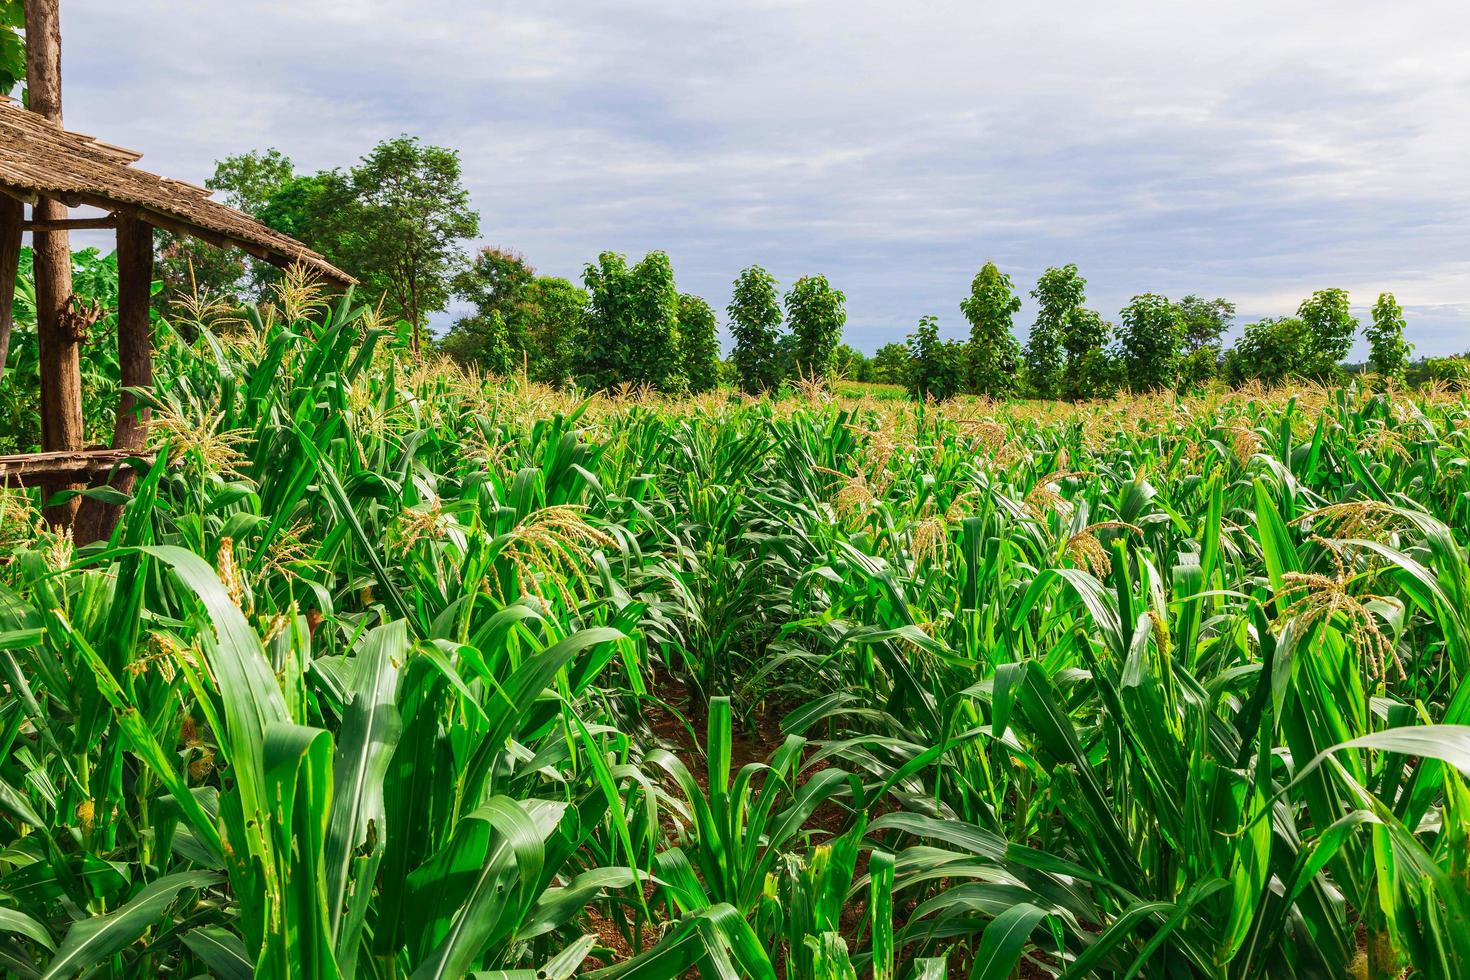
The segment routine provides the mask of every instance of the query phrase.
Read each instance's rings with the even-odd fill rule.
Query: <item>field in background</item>
[[[286,296],[284,315],[225,326],[162,352],[155,428],[159,451],[108,546],[82,550],[40,527],[31,498],[0,499],[0,738],[0,957],[13,975],[427,977],[487,976],[721,977],[1290,976],[1466,976],[1470,736],[1469,399],[1449,390],[1288,389],[1063,403],[909,403],[894,386],[844,384],[771,402],[734,396],[587,398],[414,361],[354,312],[316,310],[308,294]]]

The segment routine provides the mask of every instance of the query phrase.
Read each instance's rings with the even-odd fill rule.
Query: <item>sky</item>
[[[669,253],[680,285],[723,310],[737,272],[759,262],[784,285],[820,272],[847,295],[847,342],[869,352],[912,331],[921,315],[936,314],[946,335],[966,334],[959,307],[979,266],[992,259],[1027,292],[1045,267],[1075,262],[1088,281],[1088,303],[1111,319],[1138,292],[1230,297],[1245,320],[1289,313],[1316,288],[1346,287],[1362,317],[1381,290],[1396,292],[1421,355],[1470,349],[1470,5],[1458,0],[1297,2],[869,2],[812,0],[489,3],[472,0],[212,0],[62,0],[63,76],[67,127],[145,152],[141,167],[202,185],[220,156],[277,146],[304,171],[352,164],[378,141],[405,133],[460,150],[465,183],[481,216],[482,243],[520,251],[542,273],[574,278],[601,251]],[[1017,320],[1022,335],[1035,312],[1030,298]]]

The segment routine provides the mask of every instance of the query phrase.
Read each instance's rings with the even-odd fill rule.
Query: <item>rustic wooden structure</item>
[[[28,230],[35,240],[38,336],[41,346],[41,409],[44,453],[0,458],[0,481],[43,487],[43,494],[109,479],[118,489],[130,489],[134,471],[123,462],[140,456],[146,448],[147,412],[126,389],[148,389],[152,382],[149,308],[153,268],[153,229],[160,228],[219,247],[233,247],[278,266],[302,265],[323,278],[343,286],[354,281],[322,256],[243,213],[212,200],[207,190],[152,174],[133,166],[141,155],[62,128],[60,123],[0,97],[0,351],[8,340],[21,237]],[[116,229],[119,283],[117,337],[122,393],[110,447],[82,447],[77,350],[89,325],[71,293],[67,231],[81,229]],[[55,523],[74,522],[79,542],[107,536],[116,520],[116,508],[88,498],[79,513],[68,507],[47,512]],[[105,216],[71,218],[67,209],[83,206],[103,209]],[[59,239],[64,268],[44,253],[57,251],[55,239]]]

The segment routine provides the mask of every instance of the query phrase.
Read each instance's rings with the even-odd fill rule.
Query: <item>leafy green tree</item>
[[[1181,320],[1183,348],[1186,353],[1191,354],[1207,347],[1219,350],[1223,336],[1230,326],[1236,313],[1235,303],[1223,298],[1205,299],[1191,293],[1175,304]]]
[[[532,380],[560,386],[573,378],[579,347],[584,338],[584,326],[589,298],[585,290],[565,278],[539,275],[531,286],[532,300],[537,312],[528,340],[528,350],[535,354],[529,360]]]
[[[341,241],[348,264],[344,268],[358,277],[370,293],[383,296],[388,312],[411,323],[414,351],[420,348],[420,334],[429,314],[443,309],[449,299],[451,278],[463,260],[458,244],[479,234],[479,215],[470,207],[468,191],[462,185],[458,152],[422,143],[416,138],[404,136],[378,143],[349,174],[354,203],[351,216],[356,224]]]
[[[1316,291],[1300,305],[1296,315],[1308,326],[1307,374],[1320,379],[1330,378],[1338,373],[1340,364],[1350,350],[1360,324],[1350,314],[1348,291],[1334,288]]]
[[[26,53],[24,37],[24,4],[19,0],[6,0],[0,3],[0,96],[12,95],[17,86],[24,80],[26,68]]]
[[[1031,294],[1038,301],[1039,309],[1024,351],[1028,380],[1035,394],[1043,398],[1055,398],[1060,391],[1063,362],[1063,338],[1068,320],[1085,299],[1086,280],[1081,277],[1075,263],[1060,267],[1049,268],[1041,276]]]
[[[1112,392],[1112,365],[1106,349],[1112,333],[1112,326],[1097,311],[1080,307],[1074,310],[1063,323],[1062,342],[1067,357],[1062,372],[1061,393],[1066,399],[1077,400],[1104,396]]]
[[[941,339],[938,334],[938,319],[933,316],[923,316],[920,321],[917,330],[909,336],[909,366],[907,385],[910,395],[919,400],[930,399],[942,401],[962,392],[965,380],[965,346],[959,342]]]
[[[891,342],[881,346],[871,360],[869,370],[869,381],[882,384],[907,384],[910,356],[909,344],[898,342]]]
[[[1238,386],[1249,380],[1258,380],[1267,384],[1279,384],[1291,378],[1305,376],[1310,372],[1312,364],[1310,351],[1311,329],[1305,321],[1297,317],[1265,318],[1247,325],[1242,336],[1226,355],[1221,370],[1229,384]]]
[[[819,275],[799,278],[785,296],[786,319],[794,344],[794,374],[804,378],[825,378],[832,370],[834,354],[840,341],[846,318],[844,293],[831,287],[825,276]]]
[[[1366,331],[1370,346],[1370,367],[1385,379],[1404,380],[1406,366],[1414,347],[1403,338],[1406,324],[1402,309],[1392,293],[1385,292],[1380,295],[1372,310],[1371,323],[1367,326]]]
[[[732,356],[740,389],[750,394],[773,391],[782,384],[780,346],[781,311],[778,302],[777,283],[773,276],[759,265],[753,265],[740,273],[735,282],[731,301],[727,309],[735,345]]]
[[[851,381],[862,382],[870,381],[871,361],[860,351],[844,343],[837,346],[833,359],[833,370],[836,375]]]
[[[972,281],[971,293],[960,305],[961,311],[970,324],[969,363],[969,390],[995,398],[1005,397],[1015,392],[1021,350],[1012,332],[1014,315],[1021,309],[1022,301],[1016,293],[1010,276],[1000,272],[994,262],[988,260]]]
[[[681,294],[679,298],[678,325],[681,348],[682,369],[690,391],[696,393],[712,390],[719,384],[720,351],[717,333],[717,319],[713,310],[703,298],[692,294]]]
[[[624,255],[606,251],[585,267],[583,278],[589,300],[578,373],[583,382],[596,390],[608,389],[625,383],[667,392],[682,390],[685,380],[678,353],[681,348],[678,322],[680,301],[670,260],[664,252],[654,251],[630,268]]]
[[[475,255],[473,261],[454,276],[451,285],[453,296],[473,305],[473,312],[456,320],[443,341],[443,349],[459,360],[502,375],[520,366],[537,311],[534,304],[533,287],[536,280],[535,272],[520,254],[494,248],[485,248]]]
[[[1143,392],[1175,387],[1178,381],[1183,337],[1183,324],[1179,309],[1164,296],[1147,293],[1135,297],[1122,312],[1119,341],[1124,374],[1128,385],[1133,391]]]
[[[260,288],[276,275],[268,266],[250,261],[237,250],[215,248],[199,241],[160,230],[155,233],[155,275],[164,286],[154,297],[154,306],[166,313],[182,300],[193,297],[230,302],[259,298]],[[291,159],[273,148],[231,156],[216,162],[214,173],[204,185],[219,195],[223,203],[258,218],[277,192],[296,177]]]

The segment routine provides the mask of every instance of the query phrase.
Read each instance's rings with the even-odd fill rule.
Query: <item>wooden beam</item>
[[[17,278],[24,208],[20,202],[8,196],[0,196],[0,379],[3,379],[13,327],[13,301]]]
[[[117,227],[117,218],[115,214],[101,217],[87,218],[71,218],[47,221],[31,220],[24,222],[23,226],[25,230],[34,231],[61,231],[99,229],[111,229]]]
[[[35,191],[6,185],[0,185],[0,194],[26,205],[34,205],[40,197]]]
[[[132,457],[139,457],[140,453],[109,449],[89,449],[70,452],[53,452],[0,456],[0,484],[12,486],[33,486],[53,483],[74,484],[87,482],[97,475],[106,473]]]
[[[141,452],[146,446],[150,410],[139,403],[130,389],[146,390],[152,388],[152,364],[150,307],[153,272],[153,227],[131,215],[120,215],[117,224],[118,305],[117,337],[120,386],[122,390],[115,419],[112,450],[131,453]],[[82,503],[75,523],[75,539],[79,545],[109,538],[121,516],[122,506],[87,497]],[[126,494],[131,492],[136,476],[132,469],[125,469],[110,480],[112,488]]]

